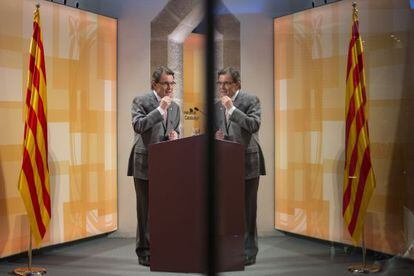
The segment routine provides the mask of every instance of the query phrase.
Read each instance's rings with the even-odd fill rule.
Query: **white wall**
[[[136,232],[136,203],[134,186],[132,177],[127,177],[127,167],[129,155],[133,140],[133,132],[131,124],[131,104],[134,97],[140,94],[148,92],[150,88],[150,22],[166,4],[168,0],[154,0],[148,1],[125,0],[119,1],[105,0],[100,3],[101,11],[105,14],[109,14],[118,18],[118,121],[118,210],[119,218],[118,231],[114,233],[117,236],[125,236],[134,237]]]

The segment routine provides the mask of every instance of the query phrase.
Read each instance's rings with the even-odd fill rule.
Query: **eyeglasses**
[[[158,84],[160,84],[162,86],[167,87],[169,86],[174,87],[176,84],[176,82],[170,82],[166,81],[164,82],[158,82]]]
[[[219,86],[225,85],[223,86],[228,86],[234,83],[235,82],[227,82],[229,81],[222,82],[218,81],[217,80],[216,85]]]

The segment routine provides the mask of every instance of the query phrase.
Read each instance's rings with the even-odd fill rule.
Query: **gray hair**
[[[240,83],[241,83],[240,72],[234,67],[228,67],[223,69],[222,69],[218,71],[218,78],[221,75],[225,75],[227,74],[231,76],[233,82]]]
[[[160,66],[156,68],[152,74],[152,77],[151,81],[155,83],[158,83],[160,80],[162,74],[172,75],[174,78],[174,71],[173,71],[169,68],[166,66]]]

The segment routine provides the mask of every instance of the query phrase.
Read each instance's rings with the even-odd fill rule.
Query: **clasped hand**
[[[233,102],[230,97],[226,96],[222,96],[220,100],[221,100],[222,105],[228,110],[232,108],[233,106]]]
[[[215,134],[215,138],[219,140],[224,140],[224,132],[220,129],[218,130],[217,130]]]
[[[160,108],[166,111],[167,109],[171,104],[172,99],[168,96],[166,96],[161,99],[159,104]]]
[[[174,140],[178,139],[178,133],[175,131],[173,130],[169,132],[168,135],[168,140]]]

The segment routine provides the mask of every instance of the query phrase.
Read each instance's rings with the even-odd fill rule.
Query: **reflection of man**
[[[133,176],[135,185],[137,205],[137,219],[138,223],[136,241],[136,252],[140,265],[149,266],[150,259],[149,240],[148,209],[148,178],[147,174],[148,166],[148,145],[158,142],[177,139],[179,134],[180,114],[180,107],[172,100],[174,84],[174,72],[166,67],[160,67],[153,71],[151,85],[152,91],[142,96],[135,97],[132,104],[132,124],[135,134],[134,143],[130,154],[128,168],[128,176]]]
[[[240,75],[238,71],[233,67],[229,67],[218,72],[218,79],[217,83],[221,101],[217,104],[216,113],[216,123],[217,125],[216,138],[234,141],[244,145],[245,147],[245,247],[245,265],[251,265],[255,263],[258,249],[256,218],[257,208],[257,196],[259,180],[260,175],[265,175],[265,167],[263,155],[258,140],[258,133],[261,121],[261,109],[259,99],[255,96],[240,91],[241,86]]]

